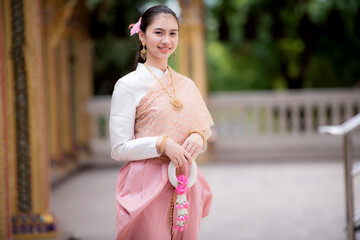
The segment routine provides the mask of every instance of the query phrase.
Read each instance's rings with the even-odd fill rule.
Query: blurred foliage
[[[211,91],[263,89],[352,87],[360,84],[360,11],[360,0],[203,0],[206,7],[207,46],[208,74]],[[111,94],[115,83],[118,79],[133,69],[134,57],[140,43],[136,35],[129,37],[128,25],[137,21],[143,11],[151,5],[167,3],[171,1],[120,0],[87,0],[87,5],[90,11],[90,18],[91,34],[94,41],[94,60],[95,94]]]
[[[205,0],[207,15],[206,21],[208,42],[207,49],[209,69],[210,90],[215,91],[259,89],[312,88],[351,87],[360,84],[360,0],[280,0],[276,1],[264,0]]]
[[[149,7],[145,4],[162,4],[166,1],[123,0],[87,0],[87,6],[90,12],[90,31],[94,44],[94,87],[95,95],[111,94],[114,86],[117,80],[132,70],[134,66],[134,58],[139,46],[140,42],[137,35],[129,36],[128,26],[132,23],[137,22],[142,13],[141,10],[145,7]]]

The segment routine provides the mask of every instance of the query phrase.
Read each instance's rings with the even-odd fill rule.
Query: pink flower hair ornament
[[[140,17],[137,23],[133,24],[130,24],[128,28],[129,29],[131,28],[130,32],[130,36],[131,36],[138,33],[140,29],[141,24],[141,20],[142,18]]]

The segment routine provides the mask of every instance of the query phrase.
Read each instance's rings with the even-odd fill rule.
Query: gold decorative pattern
[[[14,239],[31,239],[48,238],[52,238],[56,237],[55,224],[54,217],[50,214],[43,213],[41,214],[25,213],[27,214],[18,214],[12,217],[12,228]]]
[[[24,32],[25,25],[24,21],[23,0],[11,0],[11,24],[12,30],[11,53],[14,77],[14,82],[13,86],[15,99],[15,113],[16,117],[15,121],[16,131],[16,151],[17,155],[16,159],[17,175],[17,192],[18,198],[17,210],[20,212],[28,212],[32,210],[32,196],[31,198],[32,191],[30,182],[31,180],[30,158],[29,129],[29,118],[28,114],[29,107],[27,85],[28,81],[25,63],[24,51],[25,41],[25,36]]]
[[[45,111],[46,106],[45,95],[44,62],[43,39],[41,11],[40,0],[34,1],[24,1],[24,10],[25,36],[27,43],[24,52],[26,66],[28,79],[29,117],[29,127],[31,156],[31,168],[32,176],[31,180],[32,198],[32,212],[37,213],[44,212],[48,212],[49,192],[48,159],[46,124],[46,115]]]

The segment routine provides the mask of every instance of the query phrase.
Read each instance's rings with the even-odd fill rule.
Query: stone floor
[[[344,180],[342,162],[334,160],[329,161],[325,160],[312,162],[299,160],[288,162],[223,163],[215,163],[199,165],[209,182],[214,194],[212,209],[210,215],[202,220],[199,240],[342,240],[346,239],[345,230]],[[94,240],[110,240],[115,238],[115,184],[119,168],[102,168],[83,171],[53,189],[52,196],[52,211],[58,219],[58,226],[61,230],[59,240],[71,239]],[[356,179],[355,189],[360,189],[360,181]],[[359,191],[355,196],[360,200]]]

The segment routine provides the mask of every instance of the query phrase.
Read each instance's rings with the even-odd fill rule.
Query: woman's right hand
[[[192,160],[192,158],[190,154],[184,148],[169,137],[168,137],[166,141],[164,152],[166,156],[168,156],[171,161],[173,162],[176,167],[176,168],[180,168],[186,164],[188,162],[191,166]]]

